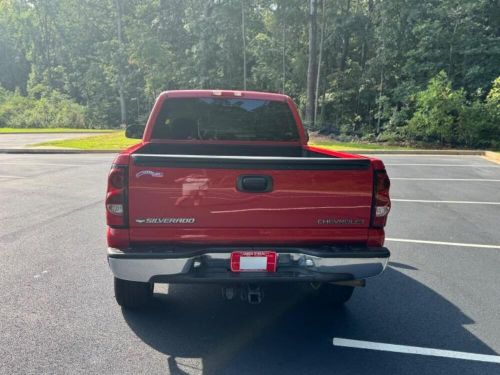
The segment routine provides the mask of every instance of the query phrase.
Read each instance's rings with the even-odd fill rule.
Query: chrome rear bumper
[[[187,283],[206,282],[220,283],[231,282],[288,281],[317,281],[322,282],[364,279],[378,275],[384,271],[390,255],[389,251],[385,248],[344,249],[340,251],[336,251],[312,248],[277,248],[278,258],[277,272],[250,272],[234,273],[230,271],[230,260],[231,252],[228,248],[197,249],[189,251],[133,251],[108,248],[108,259],[109,265],[115,277],[126,280],[144,282]],[[230,250],[242,250],[232,248]]]

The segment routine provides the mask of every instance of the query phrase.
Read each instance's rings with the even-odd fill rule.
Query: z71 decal
[[[157,172],[149,170],[143,170],[136,173],[136,178],[139,178],[143,176],[149,176],[157,178],[160,178],[164,176],[163,172]]]

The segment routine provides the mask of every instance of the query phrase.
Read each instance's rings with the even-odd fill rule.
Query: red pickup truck
[[[271,282],[306,283],[326,302],[333,305],[343,304],[351,297],[354,287],[364,285],[365,279],[381,274],[391,254],[384,246],[384,228],[390,208],[389,188],[390,182],[381,160],[308,146],[308,138],[293,101],[286,95],[245,91],[185,90],[164,92],[157,98],[145,128],[129,127],[126,132],[129,137],[142,138],[142,142],[123,151],[115,158],[109,174],[106,201],[108,261],[113,274],[116,300],[121,306],[131,308],[145,305],[152,297],[154,283],[217,283],[222,285],[224,297],[230,299],[238,295],[252,303],[260,302],[262,295],[261,286]]]

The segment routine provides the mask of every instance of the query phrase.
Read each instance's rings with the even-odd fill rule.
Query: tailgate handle
[[[241,175],[243,176],[238,176],[237,181],[237,190],[242,191],[240,192],[257,193],[268,192],[272,191],[273,187],[273,181],[271,176],[261,175]]]

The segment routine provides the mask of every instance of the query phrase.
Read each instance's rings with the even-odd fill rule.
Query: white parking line
[[[479,248],[500,249],[500,245],[473,244],[471,243],[461,243],[447,242],[439,241],[417,240],[411,239],[391,238],[386,238],[386,241],[397,242],[411,243],[424,244],[441,245],[445,246],[466,247]]]
[[[0,175],[0,178],[13,178],[17,179],[21,178],[25,178],[27,177],[20,176],[16,176],[4,175]]]
[[[420,181],[464,181],[485,182],[500,182],[500,179],[474,179],[446,178],[413,178],[395,177],[391,177],[390,180],[399,180]]]
[[[494,165],[471,164],[440,164],[418,163],[383,163],[387,166],[420,166],[441,167],[470,167],[491,168],[500,168],[500,166]]]
[[[45,165],[56,166],[65,166],[72,167],[87,166],[91,164],[73,164],[53,163],[20,163],[4,162],[0,162],[0,165],[8,165],[25,166],[23,165],[30,166],[41,166]]]
[[[467,204],[488,205],[500,205],[500,202],[495,202],[473,201],[457,201],[435,200],[426,200],[404,199],[395,199],[391,198],[391,201],[396,202],[406,202],[427,203],[437,203],[458,204]]]
[[[333,342],[334,346],[383,351],[400,353],[441,357],[467,360],[494,363],[500,363],[500,356],[496,355],[489,355],[464,352],[429,348],[413,346],[398,345],[373,342],[340,338],[334,337]]]

